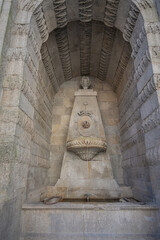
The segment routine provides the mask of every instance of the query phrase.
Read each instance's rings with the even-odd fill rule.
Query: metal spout
[[[87,203],[88,202],[90,201],[90,194],[88,193],[86,194],[85,195]]]

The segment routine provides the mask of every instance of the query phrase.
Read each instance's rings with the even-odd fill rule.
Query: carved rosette
[[[73,152],[79,156],[82,160],[87,161],[91,161],[98,153],[106,151],[107,147],[106,141],[107,140],[94,137],[82,137],[81,135],[81,137],[73,139],[74,140],[68,140],[67,143],[67,148],[68,150]]]

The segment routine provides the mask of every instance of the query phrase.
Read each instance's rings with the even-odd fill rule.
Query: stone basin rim
[[[29,203],[23,204],[22,209],[23,210],[52,210],[50,209],[57,210],[81,210],[106,211],[111,211],[124,210],[128,211],[132,210],[134,211],[143,210],[141,211],[150,210],[158,211],[160,210],[160,206],[157,205],[153,203],[147,203],[146,205],[142,205],[133,203],[97,203],[91,202],[93,203],[83,203],[65,202],[59,202],[59,203],[52,205],[46,205],[42,203]]]

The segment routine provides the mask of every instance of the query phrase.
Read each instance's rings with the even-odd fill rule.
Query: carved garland
[[[120,59],[120,61],[117,68],[112,84],[114,90],[116,90],[119,85],[121,81],[126,68],[131,54],[130,51],[130,47],[128,43],[125,43],[123,47],[123,49]]]
[[[139,100],[141,106],[155,91],[159,89],[160,80],[160,76],[158,75],[154,76],[153,76],[146,85],[143,89],[139,95]],[[156,83],[155,81],[156,78]]]
[[[118,9],[119,1],[120,0],[108,0],[106,4],[105,10],[104,23],[105,25],[109,27],[113,27],[116,19]]]
[[[135,47],[134,45],[131,57],[134,59],[135,59],[143,42],[146,36],[146,32],[143,26],[142,29],[136,42]]]
[[[143,134],[144,133],[146,133],[152,130],[160,125],[160,107],[157,109],[150,115],[149,116],[146,120],[143,120],[142,127]]]
[[[92,12],[93,0],[79,0],[79,15],[80,21],[85,22],[90,22],[92,19]]]
[[[12,61],[24,61],[27,65],[32,75],[36,82],[37,82],[38,73],[36,68],[30,55],[26,50],[27,49],[19,48],[11,48],[8,50],[7,59],[9,62]]]
[[[92,23],[90,22],[86,23],[80,22],[80,59],[81,75],[84,76],[89,75],[90,73],[90,65],[91,47],[92,29]]]
[[[103,39],[101,54],[99,66],[98,73],[97,77],[101,80],[105,80],[107,75],[107,72],[109,67],[109,63],[111,56],[113,45],[114,41],[113,41],[115,34],[115,29],[111,28],[109,28],[105,27]]]
[[[72,70],[70,54],[69,44],[68,37],[67,28],[62,28],[64,29],[57,29],[56,34],[56,39],[59,51],[61,61],[64,74],[65,80],[69,81],[72,77]]]
[[[37,9],[34,12],[35,19],[37,23],[38,28],[41,36],[42,42],[42,43],[46,41],[48,38],[49,34],[46,24],[45,16],[44,15],[42,5],[39,5]]]
[[[139,9],[137,8],[135,4],[132,3],[130,8],[129,12],[124,28],[123,36],[126,41],[129,41],[132,35],[133,30],[135,26],[139,13]]]
[[[154,0],[134,0],[134,2],[138,7],[139,9],[143,10],[148,8],[152,8],[154,5]]]
[[[42,1],[43,0],[20,0],[19,3],[18,7],[20,7],[18,8],[25,11],[29,11],[33,12],[36,8]]]
[[[160,34],[160,22],[157,22],[153,23],[148,23],[146,27],[146,30],[147,34],[151,34],[149,33],[154,34],[158,34],[156,33]]]
[[[46,44],[47,43],[44,43],[41,50],[42,58],[46,71],[51,82],[53,87],[55,90],[57,92],[59,88],[59,84],[57,78],[52,64],[51,61],[48,51]]]
[[[58,28],[62,28],[66,26],[68,22],[67,17],[67,11],[66,0],[53,0],[53,3],[56,17],[57,21],[57,26]]]
[[[150,58],[150,54],[148,50],[147,49],[142,59],[141,60],[141,61],[138,67],[137,68],[137,69],[134,75],[134,80],[136,81],[140,80],[139,79],[143,74],[145,70],[149,64],[151,60]]]

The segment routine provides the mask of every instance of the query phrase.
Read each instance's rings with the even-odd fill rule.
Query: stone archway
[[[124,161],[123,165],[125,172],[125,182],[132,185],[135,189],[135,196],[140,199],[149,200],[155,197],[159,202],[159,188],[158,184],[159,164],[159,97],[158,93],[159,89],[159,23],[154,1],[146,1],[142,2],[137,0],[133,3],[127,2],[125,15],[122,19],[122,9],[127,1],[120,1],[120,8],[118,8],[119,1],[106,3],[104,0],[101,8],[97,5],[94,13],[91,11],[92,7],[92,1],[86,1],[87,12],[83,12],[83,1],[81,1],[78,8],[78,3],[74,3],[74,9],[80,9],[71,14],[71,9],[67,6],[65,1],[57,1],[57,4],[53,4],[52,1],[19,1],[19,10],[16,17],[11,38],[11,44],[7,54],[6,72],[3,82],[3,91],[1,104],[2,108],[1,113],[1,147],[3,167],[2,175],[6,176],[3,188],[3,197],[2,202],[7,202],[12,209],[13,200],[20,199],[18,196],[22,191],[26,192],[27,186],[31,185],[30,192],[31,196],[32,190],[36,190],[38,196],[42,189],[49,183],[48,174],[49,165],[50,143],[43,137],[49,138],[51,133],[51,111],[53,103],[53,97],[58,90],[62,79],[58,79],[55,74],[53,67],[50,67],[50,60],[47,51],[43,50],[42,62],[40,51],[42,44],[46,42],[50,32],[57,28],[63,28],[71,21],[80,20],[82,23],[91,22],[93,13],[95,20],[99,20],[104,22],[106,26],[111,27],[115,26],[123,32],[124,39],[129,42],[132,48],[132,57],[135,65],[131,67],[128,72],[125,72],[128,62],[125,62],[126,56],[122,56],[119,69],[117,67],[115,86],[119,100],[121,135]],[[70,64],[64,62],[63,71],[66,75],[65,79],[71,79],[71,73]],[[104,78],[104,64],[102,55],[102,60],[99,71],[99,78]],[[82,73],[86,74],[88,61],[85,55],[84,66],[82,64]],[[40,143],[46,149],[45,154],[37,143]],[[129,130],[130,137],[126,140],[125,133]],[[48,117],[44,119],[44,114],[44,110],[48,112]],[[118,13],[121,20],[116,22],[116,17]],[[136,151],[139,155],[130,155]],[[146,191],[140,194],[143,188]],[[129,180],[132,175],[133,182]],[[63,64],[63,52],[61,61]],[[138,121],[138,127],[134,124]],[[138,145],[142,148],[137,150]],[[135,181],[138,175],[138,182]],[[84,24],[87,28],[89,24]],[[125,115],[129,115],[128,120]],[[34,152],[39,152],[38,156]],[[122,80],[119,86],[119,80]],[[104,14],[101,12],[105,9]],[[34,179],[34,183],[30,179]],[[127,16],[127,9],[129,12]],[[45,130],[41,128],[44,126]]]

